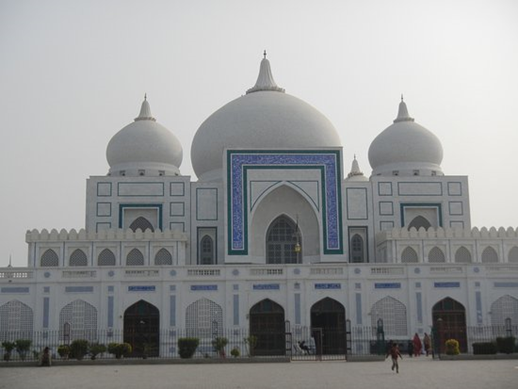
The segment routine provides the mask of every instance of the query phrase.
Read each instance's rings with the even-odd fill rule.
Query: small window
[[[431,175],[432,176],[436,176],[437,174],[437,172],[432,170]]]
[[[145,174],[145,170],[139,170],[138,172],[139,176],[144,176]]]
[[[123,170],[121,171],[120,172],[121,177],[122,176],[126,176],[126,172]]]
[[[399,176],[399,172],[400,171],[396,170],[392,172],[393,176]]]
[[[161,170],[159,170],[159,176],[164,176],[165,175],[165,171]]]
[[[413,173],[414,176],[419,176],[420,175],[420,171],[418,170],[414,170]]]

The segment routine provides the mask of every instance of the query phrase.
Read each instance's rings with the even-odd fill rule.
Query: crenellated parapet
[[[494,227],[489,228],[484,227],[480,229],[476,227],[471,229],[453,228],[441,228],[443,227],[425,229],[421,227],[418,231],[413,227],[409,229],[405,228],[394,228],[389,230],[383,231],[377,235],[378,242],[384,240],[417,238],[420,239],[498,239],[518,239],[518,228],[508,227],[506,230],[503,226],[497,229]]]
[[[33,229],[26,232],[26,243],[43,242],[63,242],[78,241],[78,242],[91,241],[180,241],[186,242],[188,238],[186,234],[178,230],[157,230],[153,231],[149,229],[145,231],[138,229],[135,231],[118,229],[102,230],[97,232],[93,231],[86,231],[84,228],[77,231],[74,228],[69,231],[62,229],[58,232],[55,228],[49,232],[46,228],[40,231]]]

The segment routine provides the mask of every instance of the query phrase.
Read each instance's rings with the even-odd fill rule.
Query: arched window
[[[491,305],[491,324],[494,326],[505,326],[505,320],[509,318],[514,326],[518,323],[518,299],[514,298],[509,295],[505,295],[494,301]]]
[[[59,260],[58,256],[54,250],[50,249],[47,249],[41,257],[41,267],[55,267],[59,266]]]
[[[407,316],[406,307],[404,304],[392,297],[388,296],[378,301],[372,306],[371,313],[371,325],[376,328],[378,319],[382,319],[385,332],[385,335],[392,336],[407,336]]]
[[[431,263],[444,263],[445,261],[445,257],[443,252],[440,248],[436,247],[435,247],[430,250],[428,257],[428,262]]]
[[[458,263],[471,263],[472,261],[471,253],[463,246],[456,251],[455,256],[455,262]]]
[[[214,244],[213,240],[210,236],[206,235],[201,239],[200,246],[200,264],[203,265],[209,265],[214,264]]]
[[[514,246],[509,252],[508,258],[508,262],[511,263],[518,263],[518,247]]]
[[[301,255],[300,248],[303,246],[299,236],[296,225],[291,220],[284,216],[280,216],[272,222],[268,230],[266,240],[266,245],[267,263],[272,264],[286,264],[301,263]],[[296,252],[296,245],[300,250]]]
[[[155,231],[153,226],[146,218],[142,217],[139,217],[133,221],[129,227],[134,232],[138,229],[142,230],[143,232],[150,228],[151,231]]]
[[[417,263],[418,261],[418,256],[416,251],[411,247],[406,247],[403,251],[401,255],[401,262],[404,263]]]
[[[26,339],[32,338],[33,334],[33,310],[25,304],[17,300],[12,300],[0,306],[0,330],[3,334],[0,337],[1,340],[7,340]]]
[[[126,265],[129,266],[143,266],[144,264],[144,257],[140,250],[139,250],[135,248],[131,250],[128,254],[126,258]]]
[[[71,266],[87,266],[88,264],[88,260],[86,255],[83,250],[77,249],[71,254],[69,262],[70,267]]]
[[[186,310],[186,323],[187,337],[209,338],[221,334],[223,330],[223,314],[222,307],[216,303],[206,298],[202,298],[189,305]]]
[[[165,248],[161,248],[157,253],[154,260],[155,265],[159,266],[168,265],[172,265],[172,257],[168,250],[165,249]]]
[[[351,262],[356,263],[360,263],[365,262],[364,255],[364,243],[363,239],[359,234],[355,234],[351,239]]]
[[[482,253],[482,263],[497,263],[498,261],[498,255],[494,248],[493,248],[489,246],[484,249]]]
[[[418,216],[414,218],[408,226],[409,231],[412,227],[416,228],[418,230],[422,227],[426,230],[428,230],[431,226],[430,222],[424,217],[422,216]]]
[[[60,315],[60,330],[61,334],[60,338],[62,339],[66,336],[70,336],[69,340],[80,339],[92,340],[96,339],[97,333],[97,309],[92,305],[82,300],[76,300],[62,308]],[[70,331],[64,329],[69,326]]]
[[[116,260],[115,256],[112,251],[108,249],[105,249],[99,254],[98,259],[98,266],[115,266],[116,264]]]

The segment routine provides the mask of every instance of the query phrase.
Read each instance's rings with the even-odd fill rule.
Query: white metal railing
[[[318,268],[311,268],[310,270],[310,274],[313,275],[342,275],[344,272],[343,268],[320,268],[316,267]]]
[[[62,278],[92,278],[96,277],[96,271],[89,271],[85,270],[81,271],[76,271],[64,270],[66,271],[62,271]]]
[[[219,276],[222,274],[221,273],[220,269],[188,269],[187,274],[187,276]]]
[[[463,273],[463,268],[460,266],[441,266],[435,267],[435,266],[430,268],[430,273],[433,274],[459,274]]]
[[[33,272],[13,271],[4,271],[0,272],[0,278],[13,279],[28,279],[33,278]]]
[[[284,272],[282,268],[255,268],[251,269],[250,270],[250,275],[259,276],[284,275]]]
[[[404,273],[404,267],[372,267],[371,270],[371,275],[403,275]]]
[[[125,277],[156,277],[160,275],[160,271],[158,270],[125,270],[125,274],[124,272]]]

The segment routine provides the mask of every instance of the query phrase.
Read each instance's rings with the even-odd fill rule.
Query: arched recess
[[[422,227],[426,230],[427,230],[432,226],[430,222],[424,217],[420,215],[416,217],[410,222],[408,226],[408,230],[409,230],[413,227],[417,229],[418,230]]]
[[[91,341],[97,339],[97,309],[92,305],[83,300],[79,299],[66,305],[61,309],[59,317],[60,329],[60,338],[63,342],[72,341],[76,339],[85,339]]]
[[[430,251],[428,255],[428,262],[431,263],[444,263],[445,261],[445,256],[443,252],[440,248],[436,247],[433,247]]]
[[[98,259],[98,266],[115,266],[116,264],[116,259],[114,253],[109,249],[105,249],[99,254]]]
[[[126,265],[129,266],[144,266],[144,257],[141,251],[135,248],[134,247],[128,254],[126,258]]]
[[[17,339],[32,339],[33,333],[33,310],[25,304],[17,300],[12,300],[0,306],[0,342],[7,340],[13,341]]]
[[[314,304],[311,308],[311,333],[315,341],[316,351],[317,355],[342,354],[346,354],[345,311],[345,307],[339,302],[331,298],[327,297]]]
[[[518,247],[516,246],[515,246],[509,251],[508,258],[508,262],[511,263],[518,263]]]
[[[160,334],[160,313],[158,308],[151,304],[143,300],[139,300],[124,311],[124,342],[129,343],[132,347],[132,352],[131,356],[136,357],[140,357],[144,355],[151,356],[159,356]]]
[[[401,262],[404,263],[417,263],[418,261],[418,255],[416,251],[411,247],[406,247],[403,251],[401,255]]]
[[[384,331],[386,336],[408,336],[407,321],[407,313],[406,306],[398,300],[390,296],[387,296],[378,301],[372,306],[370,314],[371,316],[371,324],[374,329],[377,326],[379,318],[383,320]]]
[[[257,338],[257,344],[254,350],[250,350],[253,354],[258,356],[263,355],[284,355],[286,347],[285,334],[285,316],[284,309],[280,305],[269,299],[264,299],[251,307],[249,317],[250,327],[249,334]]]
[[[483,250],[481,259],[482,263],[498,263],[498,255],[496,251],[493,247],[488,246]]]
[[[152,224],[149,220],[144,217],[140,216],[141,217],[138,217],[130,224],[129,229],[130,229],[134,232],[138,229],[139,229],[144,232],[148,229],[149,229],[153,232],[154,232],[154,228]]]
[[[518,324],[518,299],[509,295],[506,295],[501,297],[492,303],[490,311],[491,313],[491,324],[494,326],[505,326],[506,322],[506,319],[511,319],[511,324],[516,327]]]
[[[172,256],[168,250],[164,248],[162,248],[157,252],[155,256],[154,263],[155,265],[160,266],[172,265]]]
[[[470,263],[472,262],[472,258],[471,254],[467,248],[463,246],[456,251],[455,256],[455,262],[458,263]]]
[[[438,330],[439,343],[441,348],[441,352],[445,352],[445,342],[449,339],[456,339],[459,343],[461,352],[467,352],[466,319],[466,311],[464,306],[459,302],[449,297],[448,297],[441,300],[434,305],[432,309],[433,326]]]
[[[83,250],[79,249],[75,249],[70,256],[69,262],[69,266],[87,266],[88,264],[88,260],[86,255]]]
[[[41,267],[55,267],[59,266],[59,258],[57,254],[54,250],[50,249],[49,249],[45,251],[41,257],[41,259],[40,263]]]
[[[266,263],[271,264],[295,264],[301,262],[302,252],[302,241],[299,233],[297,224],[295,222],[285,215],[281,215],[274,220],[269,227],[266,236]],[[300,250],[301,251],[296,251],[297,243]]]
[[[200,242],[200,265],[211,265],[215,263],[215,256],[214,241],[210,235],[204,235]]]
[[[201,338],[210,338],[222,335],[223,327],[223,311],[221,306],[213,301],[206,298],[201,298],[188,306],[186,310],[186,326],[187,336]]]
[[[274,220],[283,215],[296,222],[298,218],[298,228],[300,235],[300,239],[303,243],[301,247],[302,256],[301,260],[303,263],[320,258],[321,244],[321,224],[317,215],[318,211],[313,203],[308,200],[307,195],[300,194],[301,190],[285,184],[280,184],[258,200],[253,209],[250,216],[250,230],[248,234],[249,248],[249,254],[258,262],[265,263],[266,253],[266,243],[268,230]]]

